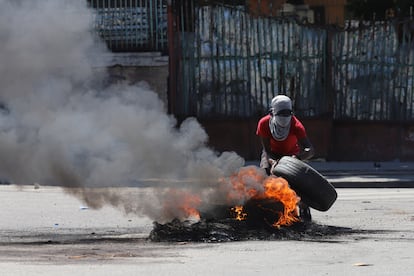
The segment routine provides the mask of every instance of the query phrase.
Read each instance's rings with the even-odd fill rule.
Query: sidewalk
[[[333,162],[325,162],[311,161],[309,164],[327,178],[330,183],[337,188],[414,188],[414,162]]]
[[[335,188],[414,188],[414,162],[401,162],[397,161],[393,162],[330,162],[313,160],[306,163],[322,174]],[[259,161],[249,161],[245,164],[252,165],[259,165]]]
[[[312,160],[307,163],[326,178],[334,187],[339,188],[414,188],[414,162],[338,162],[331,162]],[[246,161],[244,165],[252,165],[259,166],[259,160],[253,160],[251,161]],[[12,183],[6,178],[0,178],[0,185],[7,185]]]

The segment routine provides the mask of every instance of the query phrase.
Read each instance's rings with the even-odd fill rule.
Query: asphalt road
[[[2,208],[0,215],[0,275],[414,275],[414,206],[412,202],[414,189],[337,189],[338,199],[328,212],[311,211],[315,225],[336,229],[335,235],[312,234],[300,239],[252,240],[248,241],[211,243],[189,242],[153,242],[147,239],[153,227],[152,220],[132,215],[126,215],[111,207],[94,210],[87,208],[78,199],[66,194],[59,187],[41,187],[35,190],[33,186],[0,186],[0,200]],[[127,188],[138,194],[140,188]]]

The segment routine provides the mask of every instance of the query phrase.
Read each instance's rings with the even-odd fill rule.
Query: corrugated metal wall
[[[288,18],[258,18],[249,14],[244,6],[229,6],[218,4],[209,6],[194,6],[192,12],[194,20],[194,29],[180,32],[176,35],[177,77],[176,109],[174,113],[180,116],[196,116],[202,118],[252,118],[266,112],[270,99],[277,94],[286,94],[293,97],[296,113],[303,118],[330,116],[336,120],[387,120],[410,121],[414,119],[414,92],[412,87],[414,62],[414,54],[412,42],[413,20],[398,24],[391,22],[359,22],[350,24],[343,28],[322,27],[300,24]]]
[[[414,74],[414,52],[413,43],[414,21],[397,22],[393,21],[386,22],[358,22],[350,23],[345,30],[337,33],[333,39],[332,55],[334,62],[333,66],[335,102],[334,117],[338,119],[377,120],[392,120],[405,121],[414,119],[414,90],[413,86]],[[401,31],[400,37],[398,33],[400,27]]]
[[[180,72],[179,76],[181,85],[177,90],[178,109],[176,113],[180,115],[195,115],[199,117],[251,117],[266,112],[270,99],[276,94],[287,94],[295,100],[295,111],[304,116],[318,116],[328,112],[325,94],[326,90],[324,78],[325,74],[326,30],[299,25],[294,21],[287,18],[257,18],[245,12],[244,7],[229,7],[217,5],[217,6],[204,6],[195,8],[195,32],[181,32],[179,38],[180,49]]]
[[[337,120],[363,120],[410,121],[414,119],[414,58],[413,43],[414,21],[410,19],[403,22],[352,22],[343,28],[319,27],[313,25],[299,24],[293,19],[267,16],[262,18],[252,14],[248,6],[240,5],[229,6],[216,2],[208,5],[203,1],[173,1],[173,16],[176,20],[168,24],[175,24],[173,35],[174,43],[167,44],[167,0],[89,0],[89,5],[96,10],[95,25],[97,32],[107,43],[112,51],[156,51],[169,52],[174,62],[170,68],[175,93],[170,93],[170,101],[174,102],[174,113],[179,116],[197,116],[201,118],[225,117],[242,118],[252,118],[266,112],[270,99],[277,94],[287,94],[294,99],[296,113],[304,118],[330,116]],[[279,1],[269,1],[273,6]]]
[[[115,52],[157,51],[163,52],[167,52],[167,0],[88,0],[88,4],[95,10],[95,17],[94,26],[98,34],[106,43],[109,49]]]

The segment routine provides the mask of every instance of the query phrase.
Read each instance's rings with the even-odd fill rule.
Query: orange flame
[[[247,215],[247,213],[244,213],[243,210],[243,206],[236,206],[231,209],[235,214],[235,219],[241,221],[246,219]]]
[[[250,199],[271,199],[280,202],[284,206],[283,211],[279,213],[278,221],[273,223],[273,227],[279,227],[283,225],[290,225],[295,222],[299,221],[298,214],[297,205],[300,199],[296,194],[289,186],[287,181],[281,177],[267,176],[260,168],[253,166],[248,166],[240,169],[238,173],[227,179],[222,179],[220,188],[227,197],[228,204],[235,205],[232,209],[235,215],[235,219],[240,220],[244,220],[249,216],[244,210],[242,205]],[[172,218],[186,219],[190,218],[200,220],[200,215],[198,208],[201,203],[201,198],[197,195],[191,193],[185,190],[169,189],[165,195],[164,206],[164,214]]]
[[[284,211],[280,213],[278,221],[273,224],[274,227],[278,227],[284,225],[290,225],[295,222],[299,221],[298,215],[297,204],[300,199],[296,194],[289,186],[287,181],[281,177],[267,176],[258,168],[253,166],[246,167],[243,167],[236,175],[232,176],[229,180],[231,184],[232,188],[228,193],[227,198],[229,202],[238,202],[237,206],[232,209],[237,220],[244,220],[249,215],[243,212],[243,207],[239,204],[245,202],[251,198],[262,199],[272,199],[281,202],[284,207]]]
[[[164,213],[168,216],[173,218],[186,219],[190,218],[198,220],[200,219],[200,214],[197,208],[198,208],[201,203],[201,200],[199,196],[193,194],[188,191],[175,189],[169,189],[165,197],[164,204]]]
[[[280,215],[279,220],[272,225],[276,227],[283,225],[290,225],[295,222],[299,221],[298,214],[297,205],[300,199],[293,190],[289,187],[288,183],[284,178],[271,176],[265,179],[264,185],[265,189],[264,196],[266,198],[271,198],[280,202],[284,205],[284,211]]]
[[[248,166],[240,169],[238,173],[230,177],[228,180],[231,185],[230,189],[227,192],[227,198],[228,202],[244,202],[260,193],[263,189],[262,183],[267,176],[259,171],[257,167],[252,166]]]

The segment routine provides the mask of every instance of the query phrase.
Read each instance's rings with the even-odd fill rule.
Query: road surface
[[[0,215],[0,267],[1,275],[285,275],[414,275],[414,189],[337,189],[338,199],[328,212],[312,211],[314,223],[339,229],[353,229],[328,236],[316,235],[301,239],[257,240],[234,242],[206,243],[194,242],[153,242],[147,239],[153,227],[152,220],[132,215],[126,215],[111,207],[93,210],[84,205],[77,199],[65,193],[58,187],[41,187],[37,189],[32,186],[11,186],[0,186],[0,200],[2,208]],[[139,187],[135,192],[139,193]]]

